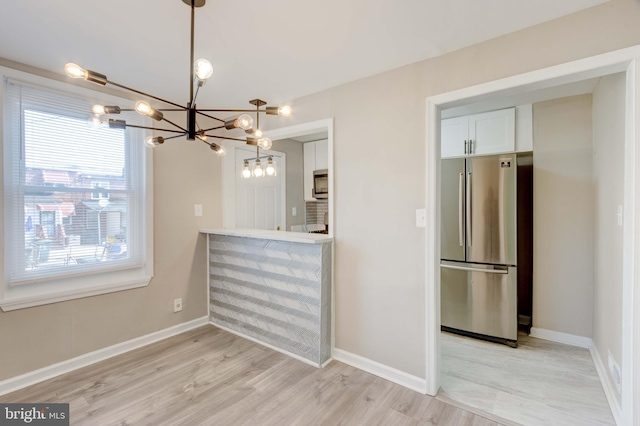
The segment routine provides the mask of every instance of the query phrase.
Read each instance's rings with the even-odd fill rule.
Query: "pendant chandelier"
[[[184,106],[117,83],[107,79],[105,75],[90,70],[86,70],[73,63],[65,64],[65,74],[72,78],[82,78],[87,81],[103,86],[108,84],[172,106],[172,108],[154,108],[145,100],[137,101],[133,110],[112,106],[94,105],[91,120],[95,124],[108,126],[112,128],[138,128],[164,132],[172,136],[148,136],[145,142],[147,146],[152,148],[162,144],[167,140],[185,137],[189,140],[198,140],[207,144],[213,151],[222,156],[226,153],[224,147],[208,140],[210,138],[239,141],[256,147],[256,158],[245,159],[245,169],[248,170],[248,161],[255,161],[253,172],[249,171],[249,176],[245,176],[245,171],[241,172],[243,177],[270,175],[275,174],[272,156],[260,157],[260,148],[267,150],[273,145],[269,138],[264,138],[259,126],[260,114],[289,116],[292,109],[288,106],[266,106],[266,102],[260,99],[254,99],[248,102],[256,109],[202,109],[196,107],[196,100],[199,90],[213,74],[213,66],[207,59],[194,60],[194,26],[195,8],[204,6],[207,0],[181,0],[191,8],[190,59],[190,89],[189,102]],[[173,128],[159,128],[127,124],[125,120],[112,119],[104,120],[103,114],[118,114],[122,111],[132,111],[134,110],[159,122],[163,121]],[[186,125],[181,126],[164,117],[163,113],[168,111],[186,112]],[[215,135],[210,131],[242,129],[248,135],[244,138]],[[198,116],[205,117],[217,121],[220,125],[208,128],[201,128],[196,121]],[[230,113],[237,116],[225,119],[214,116],[210,113]],[[262,170],[260,159],[267,161],[267,168]],[[255,112],[255,119],[250,115]]]

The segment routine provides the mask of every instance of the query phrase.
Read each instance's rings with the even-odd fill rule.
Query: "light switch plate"
[[[426,209],[416,209],[416,227],[423,228],[427,227],[426,226]]]
[[[195,204],[194,206],[194,210],[195,216],[203,216],[203,206],[199,204]]]
[[[292,216],[295,216],[293,217],[297,216],[297,209],[296,207],[292,207]]]

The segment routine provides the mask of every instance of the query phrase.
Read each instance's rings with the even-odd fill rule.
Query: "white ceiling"
[[[603,3],[608,0],[392,0],[209,0],[205,6],[196,10],[196,57],[207,57],[214,65],[216,74],[201,91],[197,106],[210,108],[249,107],[246,101],[258,97],[276,104],[344,83],[435,56]],[[76,0],[15,0],[3,2],[0,15],[0,57],[62,73],[64,63],[72,62],[107,75],[110,80],[183,104],[188,101],[189,49],[189,8],[180,0],[120,0],[98,1]]]

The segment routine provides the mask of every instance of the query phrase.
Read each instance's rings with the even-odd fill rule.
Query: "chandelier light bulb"
[[[254,134],[255,137],[260,138],[263,136],[263,133],[261,129],[255,129]]]
[[[272,142],[270,138],[261,138],[260,140],[259,138],[258,145],[259,147],[264,150],[268,150],[271,149],[272,145]]]
[[[135,105],[135,110],[140,114],[149,116],[152,115],[153,109],[148,102],[144,101],[137,101]]]
[[[92,107],[92,109],[93,113],[99,115],[105,114],[105,107],[102,105],[97,104]]]
[[[158,145],[164,143],[164,138],[160,136],[157,137],[149,136],[145,139],[145,145],[149,148],[154,148]]]
[[[290,116],[292,111],[291,107],[287,105],[283,106],[278,108],[278,115],[285,116]]]
[[[235,121],[235,126],[244,130],[248,130],[252,128],[253,124],[253,119],[250,115],[246,114],[241,114]]]
[[[67,63],[64,68],[66,75],[72,78],[85,78],[85,75],[86,71],[75,63]]]
[[[267,175],[272,176],[273,176],[275,172],[275,168],[273,162],[273,158],[271,157],[269,157],[266,169],[265,170]]]
[[[194,70],[196,75],[199,80],[205,80],[209,78],[213,75],[213,66],[208,60],[204,59],[199,59],[195,61]]]
[[[246,160],[244,160],[244,166],[242,172],[242,178],[250,178],[251,174],[251,172],[249,168],[249,162]]]
[[[261,164],[259,159],[257,159],[255,165],[253,172],[254,176],[257,177],[263,177],[264,173],[263,168],[262,170]]]
[[[226,149],[222,146],[215,144],[211,144],[210,147],[218,156],[224,156],[226,153]]]

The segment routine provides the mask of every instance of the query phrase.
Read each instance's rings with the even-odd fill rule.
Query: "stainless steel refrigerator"
[[[516,265],[517,207],[516,154],[509,154],[441,160],[441,317],[443,330],[505,343],[515,347],[517,340],[517,272]]]

